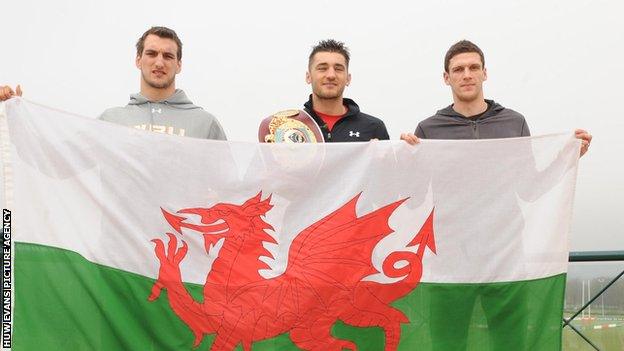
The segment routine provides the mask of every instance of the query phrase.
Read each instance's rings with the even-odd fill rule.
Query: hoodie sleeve
[[[108,109],[106,110],[100,114],[97,118],[99,120],[109,121],[109,119],[107,117],[108,114],[110,109]]]
[[[216,118],[214,118],[211,124],[207,139],[220,140],[227,140],[226,134],[225,133],[222,127]]]

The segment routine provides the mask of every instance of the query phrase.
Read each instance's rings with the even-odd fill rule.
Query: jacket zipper
[[[345,122],[343,121],[347,118],[348,110],[346,115],[341,118],[335,123],[332,129],[332,130],[336,130],[336,128],[341,124]],[[325,128],[327,128],[328,132],[327,133],[327,139],[330,140],[332,139],[331,133],[332,135],[332,133],[329,129],[327,125],[328,124],[324,124]]]
[[[471,122],[473,126],[473,134],[475,138],[475,139],[479,139],[479,135],[477,127],[477,122],[475,121],[471,121]]]

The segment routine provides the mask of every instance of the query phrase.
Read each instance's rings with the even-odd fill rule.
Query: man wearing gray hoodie
[[[109,108],[100,115],[98,119],[140,129],[175,135],[207,139],[226,140],[226,136],[221,126],[215,117],[200,107],[193,104],[182,90],[175,88],[175,77],[181,70],[182,42],[174,31],[165,27],[152,27],[143,34],[136,44],[137,54],[135,62],[136,66],[141,72],[140,93],[132,94],[129,103],[123,107]],[[9,86],[0,86],[0,102],[8,99],[14,95],[21,96],[22,92],[19,85],[14,92]]]
[[[99,118],[103,120],[136,128],[162,133],[208,139],[226,140],[226,135],[216,118],[202,108],[193,104],[182,90],[175,88],[175,77],[181,70],[182,44],[175,31],[165,27],[152,27],[141,36],[136,45],[137,53],[135,63],[141,74],[140,93],[131,95],[130,101],[126,106],[107,109]]]

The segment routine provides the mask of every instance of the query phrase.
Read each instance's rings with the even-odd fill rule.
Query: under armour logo
[[[357,132],[349,131],[349,136],[352,137],[354,136],[358,138],[360,137],[360,132]]]
[[[152,113],[162,113],[162,109],[161,108],[155,109],[157,108],[152,108]]]

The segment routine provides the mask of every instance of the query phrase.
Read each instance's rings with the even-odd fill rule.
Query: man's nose
[[[336,77],[336,72],[333,68],[329,68],[326,73],[326,77],[330,79],[335,79]]]
[[[164,60],[163,56],[159,54],[160,55],[157,55],[155,62],[156,66],[161,67],[165,66],[164,65]]]

